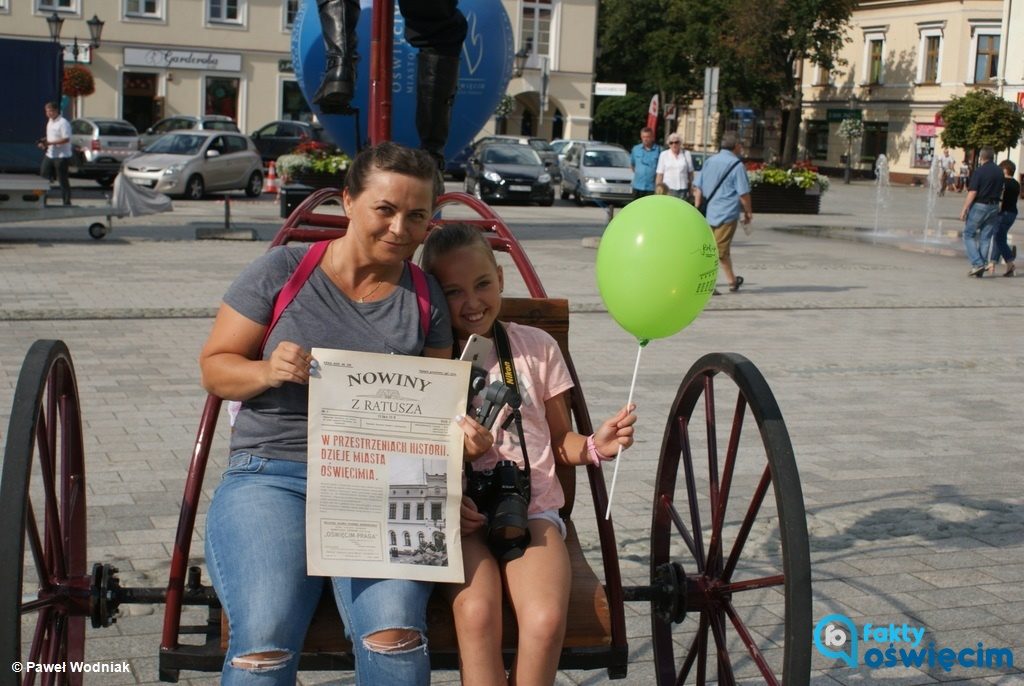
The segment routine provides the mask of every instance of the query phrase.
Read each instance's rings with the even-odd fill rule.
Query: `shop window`
[[[310,122],[312,121],[312,113],[310,108],[302,93],[297,81],[291,80],[282,81],[281,104],[281,119],[288,120]]]
[[[805,145],[807,153],[810,159],[821,160],[827,159],[828,155],[829,127],[827,120],[808,120],[806,123],[806,140]]]
[[[884,154],[888,155],[887,147],[888,131],[888,122],[864,122],[864,132],[861,157],[860,162],[870,164],[873,168],[875,161],[879,155]]]
[[[242,0],[207,0],[207,6],[208,10],[207,15],[210,22],[219,23],[231,23],[238,24],[242,22]]]
[[[238,110],[239,79],[222,77],[207,77],[206,81],[205,114],[212,114],[228,116],[237,122]]]
[[[917,168],[930,168],[935,152],[935,147],[936,137],[920,135],[915,138],[914,149],[913,166]]]

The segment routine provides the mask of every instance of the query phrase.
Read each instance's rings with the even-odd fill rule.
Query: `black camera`
[[[530,473],[511,460],[501,460],[491,470],[475,471],[467,464],[467,484],[466,495],[472,499],[479,511],[488,517],[486,536],[490,549],[498,560],[507,561],[521,557],[530,540],[528,524],[528,508],[531,496]]]
[[[530,540],[528,525],[528,508],[531,495],[529,462],[523,470],[514,461],[502,460],[490,469],[475,472],[470,464],[466,465],[467,483],[466,494],[487,518],[486,538],[490,549],[498,560],[507,561],[521,557]],[[504,405],[508,405],[512,411],[502,425],[505,430],[517,418],[522,399],[514,389],[500,381],[495,381],[484,390],[482,403],[475,413],[476,420],[490,430]]]

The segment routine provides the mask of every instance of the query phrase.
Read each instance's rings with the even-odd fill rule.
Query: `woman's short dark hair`
[[[425,272],[432,273],[438,259],[455,250],[465,247],[476,247],[489,256],[492,262],[497,263],[493,253],[493,249],[481,230],[472,224],[457,222],[452,222],[438,226],[430,231],[423,245],[420,263]]]
[[[369,177],[374,173],[380,171],[397,173],[432,182],[435,199],[444,192],[443,180],[438,169],[436,161],[425,151],[414,149],[389,141],[385,141],[365,149],[356,155],[346,175],[345,185],[351,197],[356,198],[365,190]]]

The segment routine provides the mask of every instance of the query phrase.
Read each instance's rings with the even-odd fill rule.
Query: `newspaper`
[[[312,354],[319,363],[319,375],[310,379],[308,425],[308,484],[306,507],[307,565],[309,575],[407,579],[459,583],[464,580],[459,519],[461,490],[463,434],[453,417],[465,412],[470,370],[469,362],[313,348]]]

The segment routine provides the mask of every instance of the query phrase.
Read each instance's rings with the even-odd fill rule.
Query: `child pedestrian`
[[[655,191],[655,195],[667,195],[671,194],[670,189],[666,183],[662,182],[656,184]]]
[[[555,472],[556,464],[581,466],[615,458],[619,447],[628,448],[633,442],[635,406],[625,407],[588,437],[572,432],[566,395],[573,383],[557,344],[549,334],[534,327],[496,322],[502,300],[503,274],[485,237],[472,225],[448,224],[431,232],[423,248],[423,268],[437,278],[451,308],[453,326],[460,348],[471,334],[491,338],[497,326],[506,330],[522,402],[522,442],[514,425],[501,430],[504,411],[494,424],[493,446],[471,462],[473,471],[488,469],[506,459],[522,467],[525,453],[529,460],[531,493],[527,513],[530,541],[518,559],[497,559],[485,536],[488,521],[469,498],[463,498],[461,510],[465,583],[450,588],[458,641],[463,684],[553,684],[565,631],[571,580],[569,559],[564,540],[567,528],[557,513],[565,499]],[[501,649],[503,582],[518,622],[518,645],[510,676],[506,678]],[[478,438],[486,429],[469,416],[459,418],[469,445],[489,443]],[[497,353],[493,350],[478,365],[488,370],[489,381],[500,379]]]

